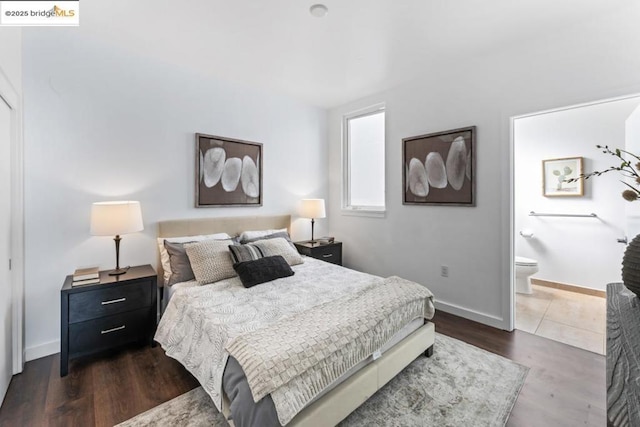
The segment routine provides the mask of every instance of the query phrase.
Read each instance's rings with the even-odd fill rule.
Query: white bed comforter
[[[163,347],[168,355],[180,361],[200,382],[220,411],[222,404],[222,377],[229,354],[225,348],[230,342],[246,333],[267,327],[284,318],[288,318],[331,301],[343,298],[349,294],[360,293],[383,284],[384,279],[340,267],[310,258],[305,258],[305,263],[294,267],[295,275],[246,289],[237,277],[204,286],[183,288],[175,292],[160,322],[155,338]],[[424,312],[427,318],[434,313],[430,298]],[[294,414],[289,413],[280,418],[285,424]]]

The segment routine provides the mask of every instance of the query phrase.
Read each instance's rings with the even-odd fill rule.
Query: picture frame
[[[195,161],[196,165],[195,182],[195,206],[199,208],[204,207],[215,207],[262,206],[263,200],[262,169],[262,144],[254,142],[211,135],[195,133],[196,146]]]
[[[543,196],[548,197],[580,197],[584,195],[583,179],[580,179],[570,183],[566,182],[567,179],[576,178],[582,174],[583,166],[583,157],[568,157],[566,158],[547,159],[542,161],[542,184]]]
[[[403,188],[403,205],[461,206],[474,207],[476,203],[476,181],[475,177],[476,163],[476,126],[471,126],[462,128],[416,136],[403,139],[403,167]]]

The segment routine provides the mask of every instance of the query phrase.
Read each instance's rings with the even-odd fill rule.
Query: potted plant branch
[[[622,197],[627,201],[632,202],[640,199],[640,189],[636,187],[640,185],[640,157],[628,151],[617,148],[612,149],[607,146],[596,145],[605,154],[609,154],[617,159],[616,165],[603,170],[580,174],[578,177],[566,180],[568,182],[574,182],[581,179],[586,180],[595,176],[600,176],[607,173],[615,171],[621,173],[623,177],[633,179],[635,186],[626,181],[621,182],[627,187],[622,193]],[[624,254],[622,264],[622,278],[626,287],[638,296],[640,296],[640,235],[636,235],[629,243]]]

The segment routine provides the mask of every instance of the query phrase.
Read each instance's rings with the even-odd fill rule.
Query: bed
[[[434,325],[425,318],[433,316],[433,304],[417,288],[424,288],[398,278],[383,279],[306,257],[303,263],[292,267],[295,275],[244,290],[236,278],[223,279],[212,286],[199,286],[193,281],[182,282],[164,290],[163,304],[167,309],[160,323],[156,339],[170,356],[181,362],[201,383],[230,425],[262,425],[256,417],[278,417],[279,423],[294,426],[332,426],[337,424],[422,353],[431,356],[435,336]],[[366,311],[377,299],[387,301],[398,299],[400,310],[389,308],[394,316],[385,315],[383,323],[375,317],[382,307],[364,316],[365,320],[343,327],[344,335],[334,339],[343,344],[356,354],[337,358],[322,368],[322,375],[307,373],[303,366],[300,375],[291,372],[297,368],[270,367],[276,371],[261,371],[254,375],[253,369],[242,369],[256,365],[273,365],[259,358],[271,352],[268,337],[286,335],[295,344],[300,340],[301,354],[331,353],[331,345],[322,344],[310,349],[305,333],[312,329],[320,337],[331,327],[330,317],[342,317],[341,313]],[[165,221],[159,223],[158,238],[167,238],[225,233],[235,236],[246,230],[281,229],[290,227],[290,215],[276,216],[242,217]],[[225,316],[242,317],[244,312],[253,313],[251,319],[221,326],[220,306]],[[267,402],[268,409],[250,407],[251,416],[244,416],[246,408],[255,404],[237,390],[244,390],[249,397],[263,397],[258,403]],[[295,365],[308,365],[320,371],[319,363],[303,361]],[[164,273],[159,262],[160,283],[164,283]],[[409,289],[408,296],[395,293],[404,288]],[[395,324],[393,328],[381,327],[384,322]],[[426,314],[417,316],[417,307]],[[278,382],[287,384],[274,390]],[[300,395],[292,394],[291,385]],[[218,346],[225,349],[219,356]],[[280,353],[273,359],[282,360]],[[421,295],[421,300],[411,292]]]

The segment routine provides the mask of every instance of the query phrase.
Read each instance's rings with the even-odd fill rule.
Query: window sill
[[[361,209],[352,209],[344,208],[340,211],[342,215],[351,216],[371,217],[378,218],[384,218],[386,215],[386,209],[379,210]]]

